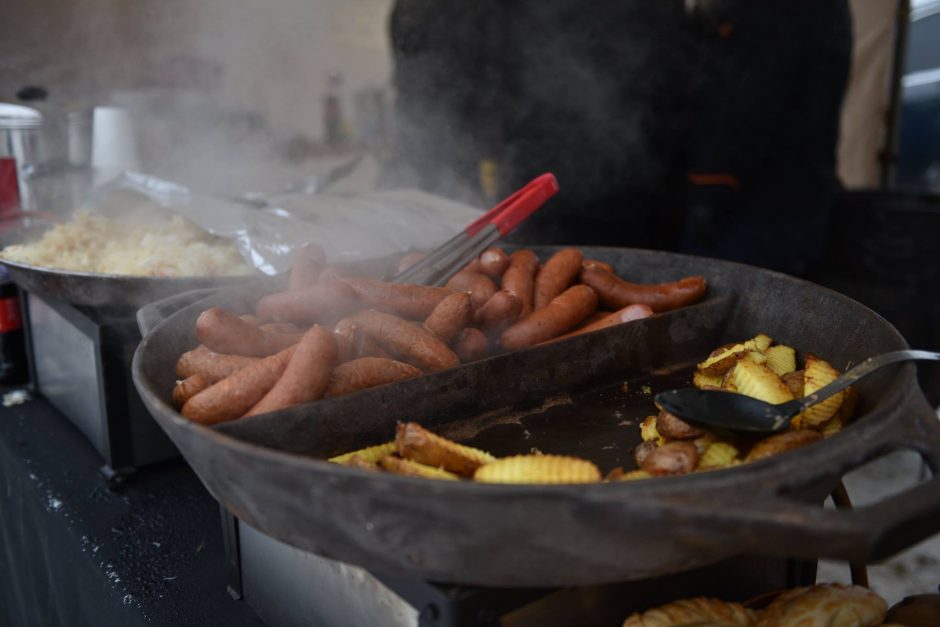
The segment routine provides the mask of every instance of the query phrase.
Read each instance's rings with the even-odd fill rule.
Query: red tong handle
[[[550,172],[537,177],[502,201],[465,228],[466,234],[472,237],[490,223],[496,225],[501,235],[505,236],[560,190],[556,177]]]

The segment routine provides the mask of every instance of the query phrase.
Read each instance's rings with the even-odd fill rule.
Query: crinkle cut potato
[[[622,479],[635,479],[727,468],[779,454],[836,435],[854,415],[857,393],[852,386],[844,391],[812,406],[793,420],[789,431],[755,441],[753,437],[744,436],[718,435],[690,425],[679,418],[664,411],[641,422],[640,429],[643,444],[635,450],[635,460],[642,474],[623,475]],[[698,364],[692,378],[692,384],[699,389],[720,389],[747,395],[775,405],[811,394],[836,379],[841,373],[830,364],[812,353],[805,354],[803,369],[798,369],[797,351],[789,346],[774,343],[769,335],[762,333],[751,339],[717,348]],[[696,444],[697,456],[685,445],[684,441]]]

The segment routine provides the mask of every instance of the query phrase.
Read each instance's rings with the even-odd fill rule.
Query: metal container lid
[[[42,114],[38,111],[34,109],[20,105],[5,103],[0,103],[0,129],[28,129],[40,127],[42,123]]]

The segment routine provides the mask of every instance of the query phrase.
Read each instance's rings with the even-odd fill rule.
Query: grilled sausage
[[[510,257],[510,263],[502,278],[502,289],[512,292],[519,298],[522,304],[521,316],[526,316],[533,310],[535,277],[538,270],[538,259],[533,251],[526,249],[515,251]]]
[[[484,305],[497,290],[497,286],[490,278],[483,274],[465,269],[460,271],[448,280],[445,287],[454,291],[467,292],[471,295],[471,301],[474,311]]]
[[[699,276],[687,277],[672,283],[642,285],[626,281],[599,267],[589,267],[581,271],[581,281],[595,290],[604,305],[614,309],[619,309],[631,304],[646,304],[656,313],[667,311],[691,304],[702,298],[706,290],[706,280]]]
[[[243,320],[221,308],[213,307],[202,312],[196,321],[195,330],[197,339],[210,350],[218,353],[251,357],[266,357],[298,342],[301,336],[296,333],[272,333]]]
[[[181,410],[182,415],[196,422],[207,425],[234,420],[242,416],[267,394],[282,375],[296,348],[292,347],[273,355],[256,361],[226,378],[211,385],[188,400]]]
[[[547,305],[550,301],[563,292],[574,283],[580,273],[583,257],[582,253],[576,248],[566,248],[555,253],[542,267],[538,272],[535,279],[533,308],[537,310]]]
[[[316,400],[322,397],[325,391],[337,359],[337,347],[332,333],[317,324],[306,332],[296,348],[282,375],[274,385],[245,415],[248,416],[271,412],[284,408]]]
[[[461,331],[456,341],[453,345],[453,349],[462,363],[466,363],[482,359],[488,356],[489,352],[489,342],[485,334],[477,328],[469,327]]]
[[[653,315],[653,311],[646,305],[629,305],[621,310],[613,313],[608,313],[593,321],[568,333],[558,337],[550,341],[556,341],[607,328],[630,321],[642,319]]]
[[[487,333],[496,336],[519,319],[522,309],[522,302],[515,293],[505,290],[499,290],[474,314],[474,324]]]
[[[295,290],[308,288],[316,284],[326,264],[326,257],[323,248],[316,244],[311,243],[302,247],[294,256],[293,262],[288,281],[288,290]]]
[[[493,247],[486,250],[479,256],[479,267],[481,272],[494,280],[500,279],[510,264],[510,257],[502,249]]]
[[[177,408],[182,407],[188,399],[205,389],[209,384],[200,374],[195,374],[185,379],[177,382],[172,393],[172,399],[174,404]]]
[[[324,396],[329,397],[339,396],[372,387],[416,377],[422,374],[420,370],[414,366],[396,360],[373,357],[364,357],[341,364],[334,369],[326,389]]]
[[[576,285],[567,290],[541,309],[536,310],[501,333],[500,344],[508,350],[513,350],[530,347],[558,336],[573,328],[590,315],[597,308],[597,296],[591,288],[583,285]]]
[[[374,310],[366,310],[351,316],[351,320],[371,336],[384,348],[403,360],[413,364],[425,371],[439,371],[459,365],[459,360],[456,355],[446,344],[423,327],[392,315]]]
[[[271,294],[260,299],[255,313],[264,320],[302,324],[315,322],[322,323],[332,323],[361,306],[355,291],[342,281],[333,281],[319,284],[304,289]]]
[[[471,322],[473,309],[470,295],[464,292],[457,292],[447,297],[440,302],[424,322],[425,328],[449,345],[461,330]]]
[[[426,253],[420,252],[410,252],[401,257],[397,266],[397,273],[402,273],[409,269],[427,256]]]
[[[582,262],[582,268],[597,267],[605,270],[611,273],[615,273],[614,269],[612,265],[608,263],[592,259],[584,259]]]
[[[176,365],[176,375],[183,380],[198,374],[204,378],[210,385],[227,377],[247,366],[259,361],[259,358],[230,355],[224,355],[213,352],[201,345],[195,349],[182,354]]]
[[[423,320],[427,318],[440,301],[452,294],[452,290],[444,288],[416,285],[404,285],[385,282],[373,279],[357,278],[351,278],[344,281],[367,306],[415,320]]]

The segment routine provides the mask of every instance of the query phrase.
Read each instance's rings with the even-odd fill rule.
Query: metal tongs
[[[495,206],[411,267],[392,278],[391,282],[440,286],[498,240],[508,234],[558,192],[559,186],[554,174],[546,173],[536,178]]]

